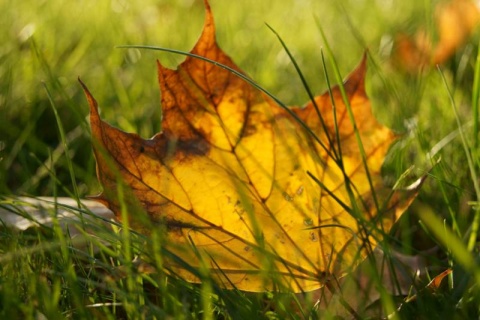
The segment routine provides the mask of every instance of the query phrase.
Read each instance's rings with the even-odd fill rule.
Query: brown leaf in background
[[[414,36],[409,36],[405,34],[399,34],[396,38],[396,49],[394,52],[394,59],[398,63],[407,71],[414,73],[426,66],[441,64],[448,60],[468,39],[480,22],[480,13],[479,8],[475,2],[471,0],[450,0],[452,1],[440,3],[436,8],[434,17],[435,25],[435,30],[438,35],[438,39],[434,41],[424,28],[418,29]]]

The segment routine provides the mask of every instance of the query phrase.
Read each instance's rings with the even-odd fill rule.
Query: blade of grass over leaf
[[[342,208],[347,212],[352,215],[355,214],[352,212],[352,208],[350,207],[339,198],[335,195],[335,193],[330,190],[326,185],[310,172],[307,172],[311,179],[315,181],[321,188],[327,192],[329,196],[333,197]]]
[[[338,128],[338,122],[337,117],[336,104],[335,100],[333,96],[332,87],[328,73],[326,65],[324,53],[322,48],[321,52],[322,64],[322,66],[327,85],[327,87],[331,101],[332,107],[332,112],[334,120],[336,137],[335,138],[336,144],[331,146],[335,146],[337,147],[333,149],[338,151],[337,152],[337,156],[339,160],[340,161],[341,161],[342,149],[340,142],[341,141]]]
[[[351,207],[346,211],[354,217],[358,219],[359,217],[358,211],[359,209],[357,205],[356,201],[349,176],[346,174],[342,157],[342,148],[341,144],[340,131],[338,127],[337,108],[333,93],[329,75],[326,67],[325,58],[323,50],[321,50],[322,64],[323,69],[332,106],[332,113],[334,121],[335,133],[335,144],[332,144],[332,148],[335,149],[334,146],[336,146],[338,161],[338,166],[341,168],[345,182],[347,191],[349,194]],[[325,190],[326,186],[317,179],[313,179]],[[327,191],[331,196],[337,199],[337,203],[340,199],[335,196],[333,192]],[[342,207],[348,207],[346,204],[339,202]],[[341,91],[344,85],[339,85]],[[347,110],[348,112],[349,105],[350,104],[346,104]],[[345,99],[343,92],[342,94],[342,98]],[[359,223],[363,222],[360,217]],[[362,58],[366,60],[366,57]],[[374,198],[375,196],[374,192],[373,194]],[[312,177],[310,173],[308,174]],[[355,132],[355,125],[354,130]]]
[[[325,131],[328,142],[328,144],[326,145],[321,141],[318,138],[316,139],[327,153],[334,161],[338,161],[339,157],[335,148],[332,148],[333,154],[330,153],[330,149],[328,146],[334,146],[332,139],[329,134],[322,115],[316,102],[314,95],[311,90],[297,62],[285,43],[278,33],[269,25],[267,23],[267,26],[275,35],[280,42],[282,46],[287,54],[295,69],[302,83],[303,87],[307,93],[309,98],[315,109],[318,117],[321,123],[323,130]],[[332,98],[332,102],[334,106],[334,104]]]
[[[352,125],[354,129],[354,133],[361,156],[364,168],[372,191],[372,195],[375,206],[378,210],[380,208],[376,193],[373,184],[369,169],[367,163],[367,158],[363,144],[362,140],[361,140],[356,121],[351,108],[350,102],[345,91],[345,89],[342,83],[342,78],[333,52],[330,47],[324,31],[318,19],[315,19],[322,38],[324,42],[325,48],[332,65],[336,79],[339,84],[339,88],[349,116]]]

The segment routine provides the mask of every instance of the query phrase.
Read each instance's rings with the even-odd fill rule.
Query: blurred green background
[[[135,132],[146,138],[160,130],[160,96],[156,76],[155,59],[173,68],[185,57],[153,51],[115,48],[120,45],[145,44],[189,51],[203,29],[204,1],[192,0],[170,1],[161,0],[127,1],[123,0],[105,1],[22,1],[2,0],[0,4],[0,111],[0,194],[66,195],[72,184],[52,105],[57,109],[68,140],[69,156],[73,161],[76,180],[82,196],[98,192],[89,137],[87,104],[77,78],[81,77],[99,102],[103,118],[126,131]],[[343,76],[347,75],[360,60],[366,48],[371,56],[367,86],[377,114],[381,121],[403,134],[414,124],[427,132],[421,149],[427,150],[454,129],[453,117],[446,93],[439,80],[401,75],[389,63],[394,37],[399,32],[413,33],[420,22],[431,28],[434,2],[425,1],[346,0],[340,1],[287,0],[283,1],[228,1],[212,0],[211,5],[214,13],[219,44],[249,76],[289,105],[302,105],[308,101],[308,97],[288,57],[266,23],[278,32],[294,55],[314,92],[318,94],[327,89],[320,55],[323,45],[318,26],[323,28]],[[470,84],[476,46],[467,45],[449,62],[453,67],[445,71],[460,97],[469,96],[470,85],[458,86],[461,81]],[[418,159],[415,154],[404,153],[396,175]],[[458,77],[458,66],[463,61],[462,77]],[[433,108],[432,99],[438,102]]]

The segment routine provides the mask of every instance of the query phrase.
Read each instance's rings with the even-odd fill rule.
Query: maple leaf
[[[153,228],[164,229],[164,247],[193,267],[206,266],[212,275],[223,287],[251,291],[279,290],[308,291],[322,287],[330,278],[343,276],[356,263],[366,256],[371,246],[375,246],[413,199],[413,193],[403,196],[384,187],[380,173],[382,162],[395,135],[374,119],[364,85],[366,62],[365,58],[344,84],[356,125],[356,130],[341,96],[340,86],[332,89],[333,106],[328,93],[314,99],[321,117],[312,101],[303,108],[292,108],[290,113],[233,73],[212,63],[189,56],[175,71],[158,64],[158,77],[161,90],[163,114],[162,131],[147,141],[135,134],[123,132],[109,125],[99,117],[97,102],[84,85],[90,108],[90,117],[98,177],[104,190],[97,200],[104,202],[120,219],[122,202],[116,192],[123,181],[127,186],[124,197],[129,205],[129,224],[147,234]],[[217,45],[212,13],[207,3],[205,26],[201,36],[191,53],[215,61],[236,71],[242,72]],[[167,267],[187,281],[200,282],[199,278],[183,265],[172,259]],[[141,222],[138,206],[147,213],[148,223]],[[361,138],[365,162],[356,137],[356,133]],[[356,210],[350,206],[351,202],[358,204]]]

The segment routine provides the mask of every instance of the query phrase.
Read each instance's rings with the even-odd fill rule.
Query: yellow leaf
[[[92,132],[99,179],[105,191],[98,197],[121,218],[120,205],[116,192],[119,179],[128,185],[126,200],[131,204],[138,203],[147,213],[149,220],[145,225],[136,209],[131,208],[129,214],[130,225],[147,234],[151,228],[165,229],[166,247],[193,267],[207,266],[220,286],[248,291],[280,290],[309,291],[320,287],[333,277],[341,277],[363,258],[390,228],[413,198],[413,193],[403,196],[383,187],[380,169],[389,146],[395,138],[393,133],[374,119],[364,86],[366,63],[365,58],[344,84],[366,156],[367,174],[352,124],[338,87],[333,88],[334,110],[328,93],[314,99],[324,120],[324,127],[313,104],[293,109],[298,119],[231,72],[208,62],[189,57],[175,70],[169,70],[158,63],[158,75],[162,96],[162,132],[147,140],[112,127],[100,119],[96,101],[84,86],[90,106]],[[204,30],[192,52],[242,72],[217,45],[212,14],[208,5]],[[191,282],[199,282],[198,278],[178,262],[168,261],[170,270]],[[311,130],[306,130],[299,121],[304,122]],[[352,199],[358,209],[352,209]]]

